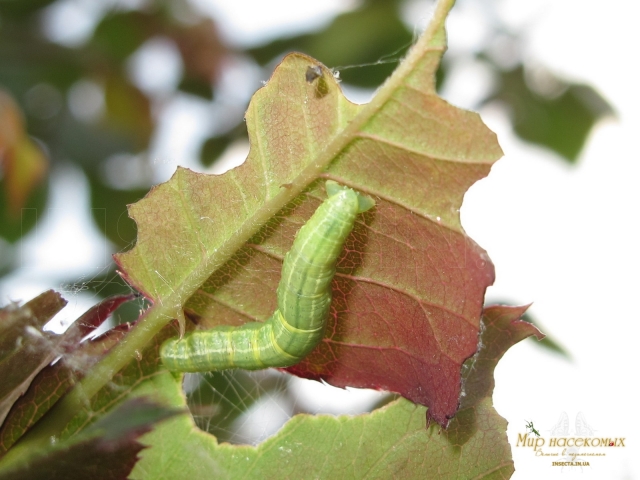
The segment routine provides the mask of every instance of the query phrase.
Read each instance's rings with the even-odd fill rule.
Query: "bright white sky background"
[[[473,186],[466,196],[461,218],[468,234],[488,252],[496,267],[496,284],[488,290],[487,299],[506,299],[523,304],[534,302],[529,313],[572,354],[572,362],[549,353],[526,341],[509,350],[497,368],[494,400],[497,411],[507,419],[516,468],[514,479],[555,478],[640,478],[640,416],[637,410],[639,334],[640,263],[639,246],[640,112],[639,77],[636,71],[640,44],[639,7],[633,1],[611,0],[604,2],[572,0],[501,1],[459,0],[448,20],[451,55],[480,44],[486,32],[480,12],[483,3],[494,5],[494,11],[515,31],[523,35],[526,58],[542,64],[564,78],[591,84],[615,107],[617,118],[601,122],[591,135],[577,165],[572,167],[548,152],[519,141],[512,132],[505,110],[493,104],[480,112],[485,122],[496,132],[506,156],[493,167],[490,176]],[[58,172],[53,190],[53,212],[23,244],[24,267],[0,286],[1,302],[28,299],[49,288],[61,288],[60,277],[92,278],[110,262],[111,250],[90,223],[86,182],[78,171]],[[243,46],[258,43],[286,29],[294,33],[320,26],[355,3],[336,0],[322,2],[235,0],[192,0],[217,19],[230,43]],[[524,433],[525,420],[532,420],[542,435],[546,437],[563,412],[568,414],[572,431],[579,411],[598,436],[626,438],[626,448],[613,449],[603,458],[588,458],[592,468],[559,471],[524,447],[515,448],[518,433]],[[197,140],[207,134],[206,110],[195,102],[184,98],[169,106],[172,119],[165,121],[153,152],[160,158],[157,182],[167,180],[177,165],[196,166]],[[165,47],[151,44],[132,67],[132,73],[145,88],[162,90],[178,76]],[[490,86],[482,68],[472,62],[462,65],[445,86],[444,97],[457,106],[468,107]],[[52,14],[52,35],[69,44],[91,31],[90,1],[69,1]],[[96,300],[63,286],[71,305],[61,315],[68,321],[74,319]],[[430,8],[417,0],[407,8],[407,19],[417,28],[422,28]],[[62,22],[73,14],[78,31],[55,31],[55,21]],[[236,163],[244,158],[248,146],[239,144],[227,155]],[[365,101],[372,93],[347,91],[355,101]],[[144,65],[157,66],[152,77],[144,74]],[[250,95],[256,86],[247,81],[244,94]],[[226,81],[236,84],[243,75],[233,76]],[[240,65],[239,72],[252,68]]]

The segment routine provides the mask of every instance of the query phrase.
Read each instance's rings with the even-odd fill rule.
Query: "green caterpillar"
[[[299,362],[316,347],[323,337],[331,301],[331,283],[335,274],[335,266],[347,238],[351,232],[358,214],[371,208],[375,202],[370,198],[332,181],[326,181],[326,188],[328,197],[297,234],[291,249],[284,258],[281,280],[277,289],[278,308],[267,321],[248,323],[238,327],[221,326],[210,330],[193,332],[180,339],[170,339],[161,346],[160,355],[163,363],[170,371],[199,372],[237,368],[255,370],[273,367],[289,367]]]

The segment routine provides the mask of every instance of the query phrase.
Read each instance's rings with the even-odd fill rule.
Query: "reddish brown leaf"
[[[161,323],[161,318],[176,317],[181,305],[205,327],[266,319],[274,310],[281,263],[297,231],[325,197],[323,179],[331,179],[372,196],[376,202],[375,208],[361,217],[346,245],[333,286],[332,315],[324,342],[304,362],[289,371],[337,385],[388,389],[429,407],[429,416],[445,426],[458,409],[462,363],[476,352],[485,288],[493,282],[493,267],[484,251],[466,236],[460,224],[459,211],[464,194],[473,183],[487,174],[492,164],[502,154],[494,136],[476,114],[453,107],[436,95],[434,76],[444,49],[444,28],[435,24],[413,48],[403,63],[368,105],[355,105],[346,100],[331,72],[313,59],[300,54],[287,55],[265,87],[254,94],[246,118],[252,148],[244,164],[222,176],[205,176],[180,168],[169,182],[158,186],[129,210],[138,225],[138,242],[133,250],[116,256],[125,278],[154,302],[145,320]]]
[[[460,409],[471,407],[481,400],[492,396],[495,383],[494,376],[494,370],[498,362],[511,346],[532,335],[541,340],[546,336],[532,324],[520,319],[529,306],[512,306],[496,305],[485,308],[482,319],[483,329],[481,340],[477,354],[466,362],[463,369],[463,383],[465,395],[461,397]]]
[[[378,202],[375,221],[366,231],[366,255],[353,255],[362,248],[353,243],[340,265],[338,277],[334,283],[331,320],[323,343],[301,363],[289,369],[292,373],[309,378],[321,379],[335,386],[373,388],[397,392],[416,403],[430,406],[429,415],[443,425],[457,411],[461,364],[476,352],[478,341],[478,323],[485,288],[493,282],[493,265],[483,259],[487,255],[470,239],[433,225],[431,221],[384,202]],[[352,311],[350,305],[361,305],[357,311]]]
[[[67,338],[61,345],[69,352],[54,364],[47,366],[34,377],[27,390],[13,405],[0,429],[0,456],[4,454],[10,447],[46,413],[50,410],[57,401],[74,385],[81,379],[91,366],[101,358],[115,345],[119,342],[130,329],[130,325],[122,324],[87,342],[80,344],[71,343]],[[95,307],[89,311],[95,311]]]
[[[92,307],[76,320],[69,329],[70,330],[65,339],[65,347],[66,351],[71,351],[78,345],[80,340],[98,327],[121,305],[136,298],[136,294],[129,294],[127,295],[115,295],[107,298]]]
[[[6,307],[0,310],[0,379],[0,424],[4,419],[13,403],[26,391],[34,377],[57,356],[56,347],[60,337],[42,331],[42,327],[57,313],[66,305],[66,301],[57,293],[51,290],[42,294],[20,307],[14,306]]]

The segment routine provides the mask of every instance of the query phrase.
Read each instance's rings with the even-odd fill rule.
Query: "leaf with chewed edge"
[[[188,415],[170,420],[141,440],[152,448],[142,451],[141,459],[130,476],[134,479],[153,478],[281,478],[286,479],[325,478],[416,478],[509,478],[514,469],[506,433],[506,422],[493,408],[494,369],[502,355],[514,344],[531,335],[544,337],[534,326],[518,319],[527,307],[496,306],[485,309],[479,352],[464,364],[464,395],[461,409],[445,431],[435,424],[427,426],[424,407],[399,399],[369,414],[354,416],[296,415],[277,434],[256,447],[219,444],[214,437],[197,429]],[[162,393],[169,404],[184,405],[184,397],[179,383],[175,382],[173,388],[162,389]],[[178,458],[190,458],[198,461],[176,462]]]
[[[429,406],[429,416],[444,426],[456,414],[460,391],[460,367],[476,350],[485,288],[493,282],[495,271],[485,252],[462,231],[458,212],[467,188],[485,175],[502,154],[495,137],[476,114],[453,107],[435,94],[435,74],[445,47],[444,20],[452,2],[447,0],[438,3],[431,25],[368,105],[354,105],[343,96],[338,83],[327,68],[303,54],[291,54],[279,65],[267,85],[256,92],[245,115],[252,149],[244,164],[222,175],[202,175],[180,168],[170,181],[158,186],[129,210],[139,227],[136,247],[116,257],[125,278],[155,303],[139,326],[140,336],[158,330],[170,318],[181,318],[183,307],[191,318],[207,317],[204,327],[264,320],[275,310],[275,293],[284,254],[289,250],[295,233],[324,198],[323,179],[331,179],[374,197],[377,206],[359,220],[340,260],[332,287],[334,296],[326,337],[319,347],[290,371],[302,377],[321,379],[333,385],[375,388],[397,392],[415,403]]]

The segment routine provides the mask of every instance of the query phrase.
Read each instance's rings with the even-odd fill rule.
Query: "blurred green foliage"
[[[531,86],[532,81],[527,82],[527,73],[521,64],[512,70],[499,72],[500,78],[500,87],[492,98],[505,102],[511,110],[514,130],[522,139],[549,148],[571,163],[577,160],[590,131],[600,118],[613,114],[613,110],[605,100],[590,86],[565,82],[553,76],[548,72],[541,72],[546,79],[536,82],[548,85],[546,89],[536,92],[535,83]]]
[[[126,214],[126,205],[141,199],[153,182],[154,162],[150,159],[149,148],[158,131],[164,105],[174,96],[188,94],[232,112],[224,116],[224,125],[214,125],[199,149],[202,167],[212,166],[235,140],[246,136],[242,115],[248,99],[225,99],[216,94],[229,59],[239,57],[265,68],[264,79],[286,53],[296,50],[309,54],[331,67],[343,66],[340,72],[343,83],[362,88],[375,88],[384,81],[413,40],[413,29],[402,20],[403,0],[363,0],[356,9],[340,14],[318,31],[277,38],[241,51],[224,43],[217,31],[215,20],[203,14],[187,0],[151,0],[139,3],[139,8],[116,7],[117,2],[96,2],[94,27],[83,40],[67,45],[52,40],[48,23],[52,10],[61,7],[61,0],[5,0],[0,3],[0,90],[13,98],[24,117],[26,132],[41,148],[50,164],[49,173],[62,164],[72,163],[83,170],[89,182],[91,205],[97,227],[118,250],[128,249],[135,241],[136,227]],[[564,82],[547,72],[547,83],[556,86],[550,93],[539,90],[521,59],[509,69],[502,68],[482,47],[465,55],[481,60],[491,69],[496,88],[474,107],[497,100],[506,104],[513,115],[514,131],[525,140],[547,147],[568,161],[575,162],[593,125],[603,116],[612,113],[608,104],[591,87]],[[130,61],[149,39],[169,40],[179,54],[183,69],[173,91],[160,94],[147,91],[135,82],[130,72]],[[6,174],[9,163],[1,147],[3,193],[0,202],[0,237],[4,238],[11,258],[13,245],[34,227],[40,215],[30,215],[31,210],[43,213],[47,207],[47,176],[38,184],[24,188],[23,216],[17,220],[9,212],[6,182],[14,181]],[[141,161],[147,166],[126,173],[126,185],[116,185],[105,173],[116,154],[130,162]],[[438,86],[445,82],[451,69],[461,57],[449,55],[438,73]],[[16,264],[6,258],[0,264],[0,275],[10,273]],[[503,25],[495,25],[494,38],[503,33]],[[0,108],[0,129],[7,111]],[[229,102],[246,102],[228,110]]]

